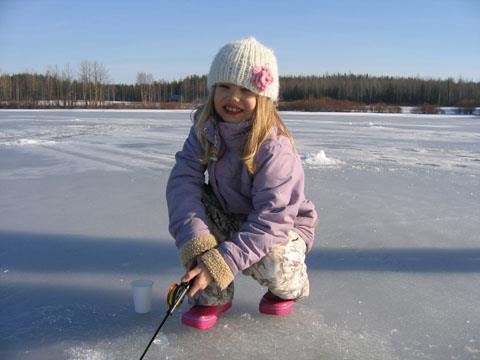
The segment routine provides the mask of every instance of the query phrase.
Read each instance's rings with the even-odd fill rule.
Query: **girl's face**
[[[216,85],[214,95],[214,108],[218,115],[226,122],[239,122],[248,121],[252,119],[257,102],[255,94],[246,88],[228,83],[221,83]]]

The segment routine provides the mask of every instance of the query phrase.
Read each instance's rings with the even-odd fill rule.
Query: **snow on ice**
[[[307,166],[313,167],[330,166],[339,165],[343,163],[342,161],[336,159],[328,158],[325,153],[324,150],[320,150],[318,153],[314,154],[308,154],[302,158],[304,162]]]

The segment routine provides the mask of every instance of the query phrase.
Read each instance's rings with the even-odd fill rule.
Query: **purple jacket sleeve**
[[[280,135],[277,139],[265,141],[261,146],[257,155],[256,162],[257,169],[254,175],[252,190],[252,201],[253,209],[244,223],[232,239],[219,245],[219,251],[231,269],[234,275],[238,272],[247,268],[262,259],[274,245],[287,240],[289,231],[293,229],[293,225],[300,206],[304,199],[304,173],[299,156],[292,148],[289,139]]]
[[[199,160],[202,156],[203,150],[197,139],[195,132],[195,126],[193,125],[181,151],[176,153],[176,163],[172,170],[167,184],[166,195],[169,217],[169,230],[171,234],[175,239],[176,245],[179,248],[194,237],[209,234],[205,209],[201,201],[202,194],[205,177],[206,165],[201,164]]]

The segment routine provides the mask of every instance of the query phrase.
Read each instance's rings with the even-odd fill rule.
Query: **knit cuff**
[[[201,256],[201,260],[203,264],[207,267],[209,273],[212,277],[214,281],[221,290],[223,290],[234,280],[234,275],[226,262],[220,253],[217,249],[211,249]]]
[[[180,256],[181,262],[186,270],[190,270],[196,262],[196,258],[204,253],[209,250],[217,246],[217,242],[215,238],[211,233],[206,235],[200,236],[192,238],[192,239],[184,244],[180,249]]]

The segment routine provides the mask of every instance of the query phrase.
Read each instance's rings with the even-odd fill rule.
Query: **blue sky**
[[[69,65],[76,70],[82,60],[98,61],[107,68],[113,82],[134,83],[138,71],[152,73],[155,79],[177,79],[193,74],[205,74],[216,51],[226,42],[252,35],[276,52],[281,74],[367,73],[372,75],[413,76],[440,78],[452,77],[480,81],[480,0],[392,0],[240,1],[189,1],[175,0],[165,1],[15,0],[0,0],[0,71],[10,73],[29,71],[44,73],[48,67]]]

